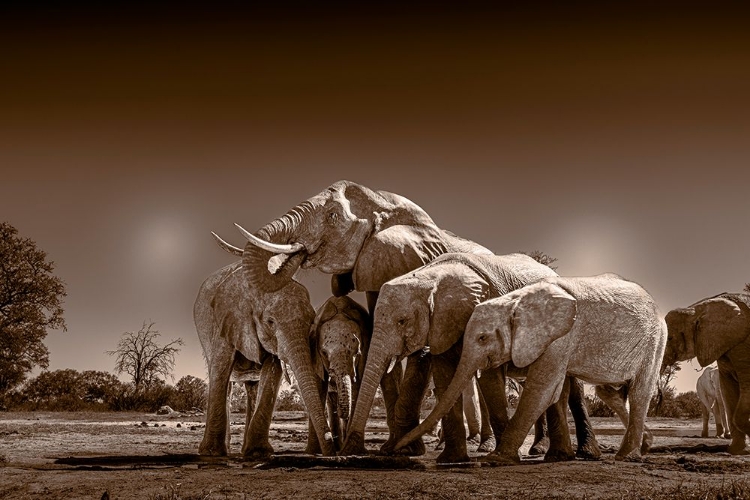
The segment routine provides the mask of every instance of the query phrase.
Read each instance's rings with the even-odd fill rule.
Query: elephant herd
[[[731,453],[746,454],[745,437],[750,431],[750,295],[723,294],[661,316],[653,298],[640,286],[613,274],[585,277],[560,277],[550,268],[523,254],[495,255],[487,248],[438,227],[425,211],[405,197],[341,180],[253,233],[238,227],[248,242],[240,249],[215,236],[221,248],[242,259],[214,273],[201,285],[193,315],[210,373],[206,430],[198,452],[207,455],[227,455],[229,448],[227,391],[231,380],[243,381],[248,391],[248,408],[242,454],[251,459],[274,453],[268,438],[274,404],[285,368],[292,370],[310,419],[307,453],[365,455],[365,427],[378,386],[385,402],[389,437],[380,450],[384,454],[421,455],[426,451],[421,437],[441,420],[445,447],[436,460],[442,463],[469,461],[462,394],[476,381],[482,413],[483,460],[512,464],[519,462],[519,449],[532,426],[537,425],[535,447],[549,461],[600,458],[600,451],[586,413],[581,381],[595,385],[597,395],[616,412],[627,429],[615,459],[637,460],[650,447],[651,435],[645,426],[646,413],[662,366],[697,357],[703,367],[718,360],[719,379],[730,418]],[[332,296],[315,312],[306,289],[292,277],[300,266],[331,274]],[[514,416],[508,417],[506,376],[526,379]],[[432,379],[438,404],[421,423],[420,407]],[[577,450],[573,451],[566,417],[569,406],[576,424]],[[366,293],[367,309],[347,296],[354,290]]]

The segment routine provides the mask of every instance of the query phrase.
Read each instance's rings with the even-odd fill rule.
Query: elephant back
[[[450,262],[460,263],[468,267],[484,279],[489,285],[489,298],[498,297],[537,281],[546,278],[559,276],[556,272],[549,267],[536,261],[527,255],[518,253],[503,255],[488,255],[468,253],[448,253],[439,257],[429,264],[429,266]]]

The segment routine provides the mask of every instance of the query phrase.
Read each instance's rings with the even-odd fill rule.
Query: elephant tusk
[[[390,373],[393,369],[398,361],[397,356],[393,356],[393,357],[391,360],[386,373]]]
[[[222,249],[231,254],[238,256],[242,256],[244,250],[229,243],[221,238],[217,233],[211,231],[211,233],[216,240],[218,244]]]
[[[277,244],[268,242],[257,237],[235,222],[235,225],[244,237],[252,244],[264,250],[278,254],[293,254],[303,250],[305,246],[300,243],[286,244]]]
[[[480,369],[481,370],[477,370],[476,374],[476,378],[479,379],[481,378],[482,370]]]

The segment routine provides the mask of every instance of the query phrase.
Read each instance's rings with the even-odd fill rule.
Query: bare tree
[[[157,338],[161,335],[153,328],[154,322],[148,323],[144,321],[142,328],[136,332],[127,332],[123,333],[116,350],[105,352],[109,355],[116,355],[116,361],[115,372],[120,373],[126,373],[131,376],[136,392],[149,387],[157,380],[158,376],[171,377],[175,362],[175,357],[180,349],[176,347],[184,345],[183,339],[178,338],[161,347],[157,342]]]
[[[663,366],[657,383],[657,391],[651,402],[651,416],[660,416],[665,400],[668,399],[673,398],[675,390],[671,385],[672,382],[677,373],[681,369],[678,363],[674,363],[676,364]]]
[[[537,250],[531,251],[523,251],[519,252],[529,256],[538,262],[549,267],[553,270],[557,270],[557,266],[553,266],[551,265],[559,259],[552,257],[541,251]]]
[[[54,265],[31,239],[19,237],[17,229],[5,222],[0,222],[0,395],[22,382],[35,365],[46,369],[48,365],[48,351],[43,342],[49,329],[66,329],[63,317],[62,301],[66,294],[63,281],[53,275]]]
[[[744,292],[746,293],[750,293],[750,283],[746,283],[744,288],[743,289]]]

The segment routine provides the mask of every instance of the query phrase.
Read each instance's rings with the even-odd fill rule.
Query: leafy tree
[[[83,392],[79,383],[81,375],[79,372],[73,369],[62,369],[49,372],[46,371],[39,374],[36,378],[29,380],[24,390],[25,396],[28,401],[40,405],[48,405],[63,398],[67,399],[74,398],[79,400],[83,399]]]
[[[193,408],[198,408],[202,409],[206,408],[208,387],[205,381],[196,377],[190,375],[186,375],[179,380],[175,386],[175,396],[173,404],[175,409],[184,410],[189,410]]]
[[[553,266],[551,265],[559,259],[550,256],[541,251],[537,250],[534,250],[529,252],[524,251],[520,252],[529,256],[538,262],[551,268],[552,270],[556,270],[558,266]]]
[[[104,371],[88,370],[81,373],[79,380],[79,384],[83,399],[89,402],[103,402],[109,404],[116,393],[123,391],[123,384],[119,381],[115,375]]]
[[[665,400],[674,400],[675,390],[670,385],[680,368],[679,364],[674,364],[663,368],[657,381],[657,393],[653,397],[650,405],[649,416],[670,416],[668,415],[662,415],[662,411]]]
[[[48,260],[45,252],[39,249],[31,239],[19,237],[17,229],[4,221],[0,225],[0,395],[24,381],[27,374],[36,366],[44,368],[48,366],[48,351],[43,341],[49,329],[67,330],[63,317],[62,301],[66,294],[64,284],[61,279],[53,275],[54,263]]]
[[[746,283],[743,289],[744,292],[746,293],[750,293],[750,283]]]
[[[158,381],[160,382],[159,376],[172,378],[176,355],[180,349],[176,347],[184,345],[183,339],[178,338],[161,347],[157,341],[160,334],[157,330],[153,329],[154,322],[147,323],[144,321],[142,328],[136,332],[127,332],[123,333],[116,349],[105,353],[116,356],[115,369],[117,373],[126,373],[132,377],[134,388],[137,393],[148,388]]]

